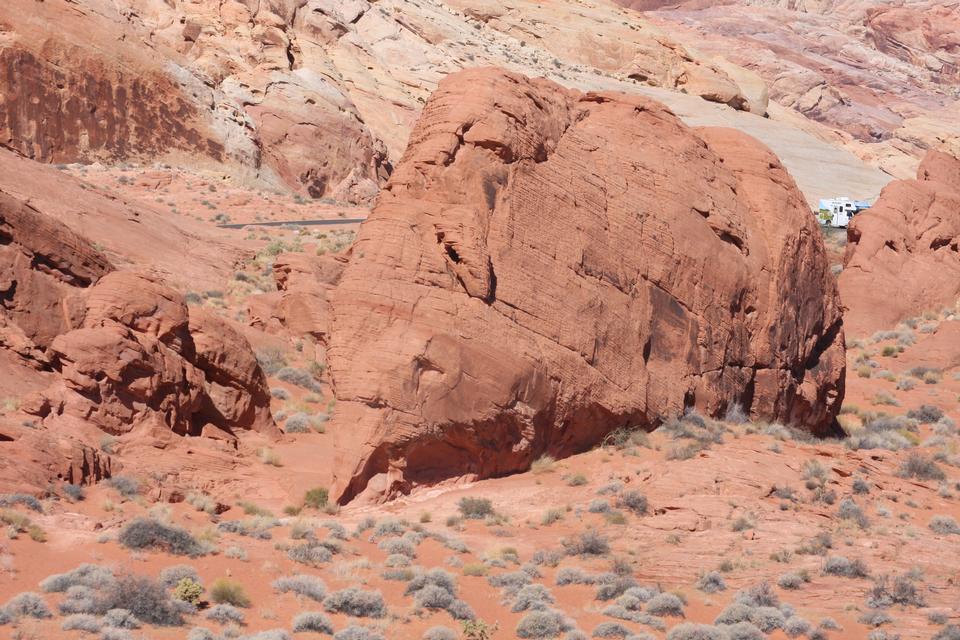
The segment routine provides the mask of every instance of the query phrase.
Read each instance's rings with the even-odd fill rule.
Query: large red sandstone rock
[[[757,419],[784,421],[822,434],[831,432],[843,392],[843,333],[839,301],[815,222],[790,176],[769,150],[745,135],[723,130],[693,131],[653,100],[617,94],[578,94],[546,81],[483,68],[449,76],[426,105],[406,153],[352,249],[352,259],[332,293],[333,320],[328,359],[338,401],[332,432],[338,436],[335,495],[342,503],[360,494],[390,495],[456,475],[491,476],[522,470],[541,454],[563,455],[587,448],[620,426],[652,427],[692,405],[713,416],[740,402]]]
[[[848,310],[845,315],[848,332],[856,336],[864,336],[877,330],[893,328],[900,320],[931,310],[938,311],[944,307],[953,307],[960,298],[960,160],[940,152],[930,151],[919,166],[916,180],[903,180],[890,183],[870,210],[857,216],[848,229],[848,243],[839,282],[842,300]]]

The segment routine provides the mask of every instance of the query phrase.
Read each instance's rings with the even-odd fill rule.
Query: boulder
[[[791,177],[771,152],[749,136],[722,130],[693,131],[659,103],[637,96],[569,91],[551,82],[492,69],[476,69],[448,76],[424,107],[405,154],[353,246],[349,263],[331,294],[332,319],[328,363],[338,403],[331,430],[337,440],[334,495],[342,504],[358,496],[377,500],[456,476],[489,477],[524,470],[540,455],[562,456],[589,448],[622,426],[650,429],[691,407],[717,417],[737,403],[756,419],[788,423],[821,435],[834,433],[843,390],[843,325],[835,282],[830,275],[820,233]]]
[[[901,320],[946,307],[954,308],[960,296],[960,160],[942,152],[930,151],[918,167],[916,179],[891,182],[871,209],[855,217],[848,230],[848,242],[839,283],[842,301],[847,308],[846,316],[847,331],[859,338],[879,330],[891,329]]]

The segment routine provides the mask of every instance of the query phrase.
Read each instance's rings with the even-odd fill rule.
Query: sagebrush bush
[[[333,640],[384,640],[383,636],[374,630],[357,625],[351,625],[339,631],[334,634]]]
[[[932,518],[928,525],[929,529],[940,535],[960,535],[960,526],[952,517],[943,515],[937,515]]]
[[[621,624],[613,622],[603,622],[596,627],[592,633],[592,637],[597,638],[626,638],[631,635],[631,630]]]
[[[42,591],[50,593],[57,592],[65,592],[72,586],[80,585],[98,589],[114,582],[114,575],[111,569],[94,564],[85,563],[80,565],[76,569],[62,574],[56,574],[49,576],[40,582],[40,587]]]
[[[302,369],[286,366],[279,369],[276,373],[276,377],[281,380],[290,384],[304,388],[315,393],[319,393],[322,389],[320,384],[316,380],[310,373]]]
[[[319,578],[314,576],[301,574],[291,576],[285,576],[273,581],[272,585],[273,589],[281,593],[288,593],[288,592],[320,602],[326,597],[326,584]]]
[[[242,610],[231,604],[224,603],[217,604],[210,608],[205,614],[205,618],[212,620],[221,624],[225,624],[232,623],[240,625],[244,623],[245,615]]]
[[[596,576],[587,573],[580,569],[575,567],[564,567],[559,570],[556,575],[556,584],[559,586],[573,584],[596,584]]]
[[[176,555],[187,555],[193,557],[204,555],[207,551],[206,547],[194,538],[190,533],[183,529],[175,526],[164,524],[152,519],[139,517],[127,524],[120,533],[118,537],[118,542],[125,547],[136,550],[143,550],[147,549],[160,550]]]
[[[332,556],[332,552],[326,547],[316,542],[311,541],[288,549],[287,554],[290,559],[301,564],[309,566],[316,567],[331,560]]]
[[[100,631],[103,626],[99,617],[94,615],[82,613],[67,615],[60,628],[65,631],[76,630],[92,634]]]
[[[454,631],[448,627],[440,626],[434,626],[427,630],[423,635],[421,640],[459,640],[459,635]]]
[[[294,617],[292,621],[292,629],[295,633],[300,632],[313,632],[331,635],[334,631],[331,621],[326,615],[320,612],[303,612]]]
[[[227,578],[218,578],[210,587],[209,592],[211,601],[218,604],[228,604],[238,607],[249,607],[251,602],[244,589],[240,583]]]
[[[547,588],[540,584],[529,584],[521,587],[516,593],[510,610],[516,613],[531,610],[541,610],[548,609],[555,601]]]
[[[520,638],[529,639],[536,639],[555,638],[564,632],[572,629],[572,625],[565,615],[555,610],[540,610],[527,613],[518,623],[515,634]]]
[[[63,485],[63,491],[70,501],[77,502],[85,500],[85,493],[83,487],[80,485],[67,483]]]
[[[32,592],[23,592],[11,598],[4,606],[4,612],[10,617],[15,619],[25,617],[41,619],[51,618],[52,614],[43,599],[40,595]]]
[[[385,617],[388,610],[380,592],[365,591],[355,588],[348,588],[330,594],[323,601],[324,608],[329,612],[336,613],[341,613],[355,617],[363,617],[380,618]]]
[[[119,609],[125,610],[144,623],[162,626],[177,626],[183,623],[180,607],[174,602],[166,589],[157,581],[145,576],[123,575],[96,596],[96,613],[105,614],[110,610]]]
[[[483,519],[494,514],[492,503],[489,499],[484,498],[464,497],[458,501],[458,508],[463,518],[471,519]]]
[[[132,477],[128,476],[114,476],[106,481],[106,484],[117,491],[125,498],[132,498],[139,494],[140,486],[139,481]]]
[[[675,594],[663,592],[653,596],[646,604],[645,611],[651,615],[662,616],[683,617],[683,601]]]
[[[789,572],[782,575],[778,578],[778,586],[787,590],[797,590],[806,582],[805,578],[799,572]]]
[[[323,487],[317,487],[306,491],[304,498],[304,505],[311,508],[317,509],[321,509],[327,506],[329,499],[329,493],[327,489]]]
[[[942,469],[931,459],[919,453],[911,453],[906,458],[898,471],[898,475],[905,478],[915,478],[921,480],[944,480],[946,476]]]
[[[122,608],[115,608],[107,611],[103,616],[102,621],[105,626],[114,628],[133,629],[138,629],[142,626],[140,620],[129,610]]]
[[[770,606],[762,606],[754,609],[750,612],[749,621],[766,634],[782,627],[785,621],[785,617],[780,609]]]
[[[604,555],[609,552],[609,543],[607,537],[592,529],[584,532],[573,538],[565,539],[562,542],[567,555],[586,556],[595,556]]]
[[[184,564],[180,564],[164,568],[159,575],[159,582],[166,588],[175,588],[184,578],[189,579],[195,583],[202,584],[199,575],[194,567]]]
[[[779,598],[768,582],[762,582],[747,589],[737,592],[733,602],[751,607],[778,607],[780,604]]]
[[[755,625],[746,621],[741,621],[725,627],[724,630],[727,634],[729,640],[766,640],[766,635]]]
[[[710,571],[700,575],[695,586],[702,592],[710,594],[726,590],[726,583],[721,573],[717,571]]]
[[[98,610],[96,599],[97,593],[93,588],[82,585],[74,585],[67,589],[65,599],[61,601],[58,607],[59,611],[63,614],[89,614],[96,613]]]
[[[843,556],[829,556],[822,566],[822,572],[827,575],[832,575],[853,578],[860,578],[868,576],[868,570],[862,560],[858,559],[850,560]]]
[[[911,575],[899,575],[892,578],[887,575],[883,575],[876,579],[867,594],[867,605],[872,608],[885,608],[896,604],[904,606],[922,607],[926,605],[924,596],[918,589]]]
[[[907,417],[915,420],[922,424],[929,424],[937,422],[944,417],[944,413],[942,409],[933,405],[923,404],[918,408],[907,411]]]
[[[626,509],[637,515],[645,515],[648,511],[649,506],[647,498],[640,491],[634,490],[628,490],[620,493],[617,498],[616,507]]]
[[[860,528],[865,529],[869,527],[869,520],[862,510],[852,498],[844,498],[840,503],[838,509],[838,516],[843,520],[847,520],[855,522]]]
[[[22,493],[16,493],[12,494],[0,494],[0,507],[8,508],[20,505],[37,512],[42,512],[43,508],[42,503],[35,497],[31,495]]]
[[[729,640],[725,631],[716,627],[716,626],[692,623],[682,623],[673,627],[666,636],[666,640]]]

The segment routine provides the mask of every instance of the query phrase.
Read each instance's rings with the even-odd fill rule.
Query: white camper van
[[[853,200],[847,197],[836,197],[838,198],[825,199],[819,200],[819,210],[818,217],[821,224],[832,227],[844,228],[848,226],[849,222],[855,214],[870,207],[869,202]]]

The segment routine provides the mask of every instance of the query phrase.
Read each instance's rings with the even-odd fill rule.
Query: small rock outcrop
[[[54,430],[62,418],[114,434],[127,433],[146,423],[182,434],[199,435],[208,423],[225,431],[249,429],[270,433],[276,429],[269,410],[270,398],[266,380],[246,339],[224,320],[188,308],[180,294],[152,276],[117,269],[83,237],[21,199],[0,190],[0,355],[13,376],[23,366],[49,381],[47,386],[24,399],[23,409]],[[76,455],[80,466],[90,463],[89,454]]]
[[[652,428],[689,407],[717,416],[737,402],[754,418],[793,424],[820,434],[832,433],[843,392],[843,329],[839,300],[816,225],[791,177],[770,151],[744,134],[722,129],[691,130],[661,104],[633,95],[571,92],[551,82],[492,69],[477,69],[448,76],[426,104],[405,155],[351,249],[351,260],[330,295],[332,316],[328,361],[338,402],[331,431],[337,435],[336,499],[381,498],[456,476],[489,477],[522,470],[541,454],[560,456],[587,449],[619,427]]]
[[[940,151],[930,151],[919,166],[916,179],[892,182],[885,188],[872,208],[856,217],[848,229],[848,242],[839,284],[843,302],[848,310],[845,315],[849,334],[861,337],[878,330],[892,328],[902,319],[956,305],[960,295],[960,160]]]

